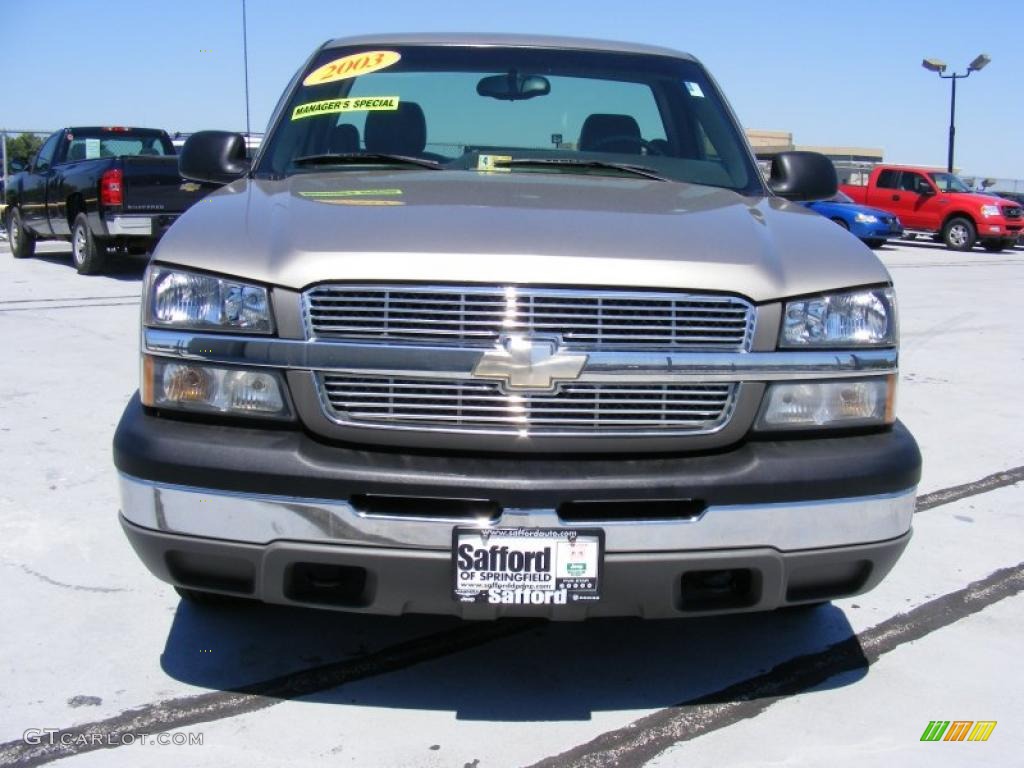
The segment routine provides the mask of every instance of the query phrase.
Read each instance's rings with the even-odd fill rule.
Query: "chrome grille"
[[[560,336],[567,347],[594,349],[709,349],[734,351],[749,349],[754,319],[753,306],[738,297],[635,291],[593,291],[585,289],[551,289],[511,286],[486,286],[321,285],[304,293],[304,315],[309,337],[408,341],[490,347],[504,332]]]
[[[445,380],[403,377],[379,377],[319,373],[318,384],[325,409],[332,420],[345,425],[420,428],[441,431],[547,435],[709,433],[723,426],[731,414],[738,386],[733,383],[686,384],[577,383],[565,384],[554,393],[505,394],[497,383],[474,380]]]

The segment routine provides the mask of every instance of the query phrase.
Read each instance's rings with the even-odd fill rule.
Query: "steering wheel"
[[[634,135],[621,134],[602,137],[593,142],[587,151],[606,151],[599,148],[614,142],[626,142],[634,144],[645,150],[650,155],[663,155],[664,153],[660,147],[653,142]]]

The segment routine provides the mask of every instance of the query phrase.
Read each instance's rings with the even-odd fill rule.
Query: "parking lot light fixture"
[[[986,54],[980,54],[969,64],[965,73],[961,74],[954,73],[946,74],[947,65],[942,60],[925,58],[921,63],[925,69],[935,72],[943,79],[949,79],[951,83],[951,103],[948,148],[947,171],[953,174],[955,129],[956,80],[968,77],[972,72],[981,71],[992,59]]]
[[[968,67],[969,71],[979,71],[985,67],[991,60],[989,56],[985,54],[981,54],[972,61]]]

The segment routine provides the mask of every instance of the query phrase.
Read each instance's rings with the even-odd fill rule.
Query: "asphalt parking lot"
[[[795,765],[868,766],[1019,765],[1024,712],[1019,655],[1024,623],[1024,442],[1018,392],[1024,376],[1019,309],[1024,290],[1024,251],[953,253],[930,243],[898,243],[879,251],[894,277],[900,301],[903,346],[899,413],[920,442],[925,461],[914,539],[889,578],[872,593],[806,611],[665,622],[622,620],[569,624],[528,621],[473,624],[433,617],[382,618],[269,607],[218,610],[187,605],[143,568],[121,533],[110,439],[123,407],[137,386],[139,286],[144,260],[123,260],[109,276],[82,278],[71,268],[67,245],[44,245],[36,259],[16,261],[0,240],[0,567],[3,620],[0,649],[0,764],[99,766],[546,766]],[[921,742],[921,735],[931,720],[997,721],[987,742]],[[119,734],[169,732],[203,744],[126,743]],[[45,729],[58,729],[68,738],[49,739]]]

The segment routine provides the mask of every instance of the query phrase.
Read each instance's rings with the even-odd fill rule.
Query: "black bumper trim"
[[[115,466],[123,473],[154,482],[256,494],[346,500],[357,494],[375,494],[488,499],[511,508],[555,508],[568,501],[687,498],[713,505],[806,501],[897,493],[916,486],[920,478],[921,457],[915,440],[899,422],[889,431],[862,435],[746,442],[726,451],[682,456],[571,457],[510,455],[426,455],[326,444],[297,429],[266,429],[178,420],[147,414],[136,395],[126,408],[115,434],[113,448]]]

